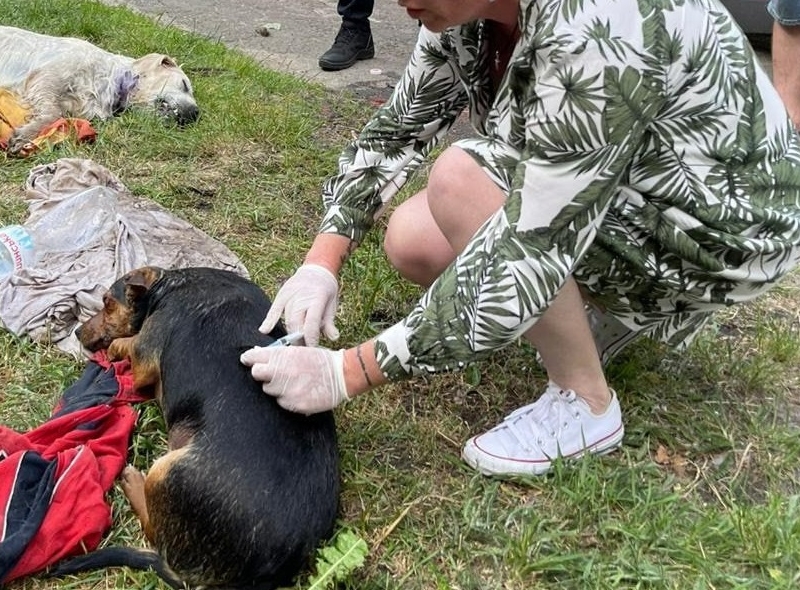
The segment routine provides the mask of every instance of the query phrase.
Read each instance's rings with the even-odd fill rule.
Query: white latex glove
[[[243,353],[240,358],[243,364],[250,367],[253,378],[262,382],[262,388],[264,392],[277,398],[278,403],[287,410],[304,414],[311,414],[330,410],[349,399],[346,390],[343,367],[344,350],[333,351],[323,348],[312,348],[300,346],[278,346],[274,347],[255,347]]]
[[[303,264],[286,282],[279,291],[259,330],[263,333],[270,333],[282,315],[285,316],[286,327],[289,333],[300,331],[303,333],[305,346],[318,346],[321,330],[330,341],[338,340],[339,332],[333,323],[338,306],[338,281],[332,273],[322,266],[313,264]]]

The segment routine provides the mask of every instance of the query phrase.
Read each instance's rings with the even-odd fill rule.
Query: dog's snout
[[[199,118],[199,108],[193,104],[182,109],[178,109],[177,117],[177,121],[179,125],[184,125],[188,124],[193,123]]]
[[[181,126],[187,125],[195,122],[199,117],[200,112],[196,104],[177,104],[166,99],[163,99],[158,102],[157,109],[160,114],[167,119],[176,123]]]

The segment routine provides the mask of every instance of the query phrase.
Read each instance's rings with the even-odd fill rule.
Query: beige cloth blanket
[[[37,341],[54,343],[62,350],[79,355],[82,348],[73,332],[77,326],[102,308],[102,293],[117,279],[132,269],[148,265],[170,268],[205,266],[226,269],[248,277],[248,272],[235,254],[222,244],[152,201],[132,195],[120,181],[104,167],[86,159],[60,159],[53,163],[34,168],[27,178],[25,196],[29,209],[29,217],[24,225],[33,235],[37,258],[34,264],[18,273],[0,278],[0,325],[17,335],[27,335]]]

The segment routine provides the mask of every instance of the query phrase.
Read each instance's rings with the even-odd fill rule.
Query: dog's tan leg
[[[188,452],[190,447],[186,446],[180,449],[168,452],[153,463],[145,477],[138,471],[138,478],[135,483],[133,492],[137,502],[141,502],[143,506],[140,511],[134,506],[134,510],[142,524],[144,534],[151,544],[155,544],[156,532],[160,527],[168,526],[170,518],[170,505],[180,500],[170,496],[167,488],[164,484],[173,465],[177,462]],[[135,501],[129,496],[132,507]]]
[[[120,485],[132,508],[135,514],[140,521],[144,530],[149,526],[149,521],[146,503],[145,492],[145,477],[141,472],[129,464],[122,470]]]
[[[140,334],[131,337],[115,338],[108,347],[108,357],[113,361],[130,358],[131,362],[134,388],[138,391],[151,390],[160,402],[160,369],[157,358],[151,355],[143,355],[141,349],[147,346],[138,346],[141,339]]]
[[[110,360],[115,361],[121,360],[125,358],[132,357],[133,351],[137,336],[130,336],[132,337],[115,338],[108,347],[107,354]]]
[[[151,356],[145,357],[134,354],[131,358],[134,388],[138,391],[144,391],[146,390],[156,397],[157,400],[160,404],[162,395],[160,367],[157,359]]]

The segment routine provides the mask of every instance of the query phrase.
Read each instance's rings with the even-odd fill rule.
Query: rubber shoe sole
[[[552,468],[552,460],[510,460],[506,458],[496,457],[481,449],[477,440],[481,435],[469,439],[462,450],[462,459],[471,467],[480,473],[487,476],[535,476],[547,474]],[[603,439],[573,454],[561,457],[566,460],[576,460],[588,453],[601,456],[611,453],[620,447],[624,436],[624,428],[621,424],[619,429]]]
[[[350,60],[342,61],[331,61],[325,58],[324,54],[320,59],[318,63],[320,68],[324,71],[338,71],[352,67],[357,61],[365,60],[374,58],[375,53],[374,46],[370,46],[354,54],[354,55]]]

